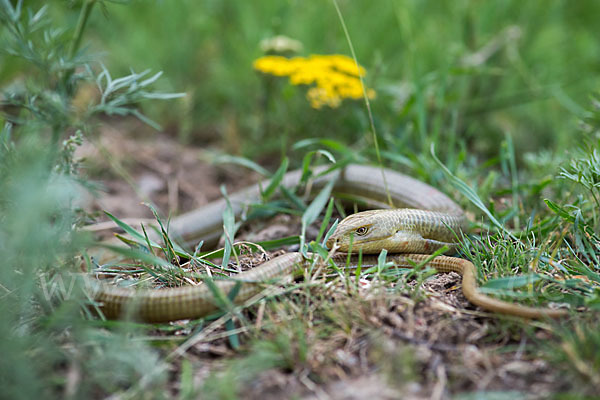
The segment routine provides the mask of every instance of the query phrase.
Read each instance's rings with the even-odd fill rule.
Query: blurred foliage
[[[459,137],[467,143],[469,149],[480,154],[493,155],[505,132],[510,131],[520,152],[543,148],[559,148],[573,141],[570,128],[574,118],[586,116],[583,108],[589,88],[597,86],[600,52],[593,15],[600,14],[600,3],[593,1],[555,1],[547,3],[512,1],[460,1],[452,2],[401,0],[374,3],[360,0],[339,2],[360,63],[369,71],[366,84],[377,91],[378,97],[373,103],[378,131],[392,142],[401,142],[403,146],[389,145],[405,155],[413,151],[426,151],[428,140]],[[112,70],[124,73],[131,67],[161,69],[166,73],[164,89],[183,89],[189,96],[174,109],[171,105],[152,104],[183,140],[201,143],[223,141],[228,149],[252,157],[282,148],[287,149],[293,141],[307,137],[328,137],[352,143],[361,138],[368,127],[361,104],[347,105],[337,110],[313,110],[304,98],[305,90],[279,81],[273,89],[252,68],[253,61],[264,54],[260,42],[280,34],[299,41],[303,47],[299,55],[350,53],[332,3],[316,1],[265,1],[248,3],[231,1],[184,1],[174,4],[162,1],[134,1],[131,7],[108,3],[105,13],[92,14],[90,22],[94,39],[91,49],[98,51],[108,48],[107,64]],[[65,4],[52,7],[58,19],[73,22],[74,16]],[[19,73],[20,69],[12,62],[2,67],[3,81]]]
[[[72,157],[73,147],[82,142],[82,132],[90,132],[89,123],[93,116],[100,114],[132,115],[157,128],[156,124],[138,110],[138,104],[145,99],[169,99],[182,96],[182,94],[160,93],[148,90],[163,73],[148,76],[149,70],[139,73],[130,71],[128,75],[114,80],[107,69],[80,47],[88,18],[95,4],[105,5],[102,1],[86,1],[82,3],[76,27],[72,30],[61,28],[59,24],[51,20],[47,3],[37,9],[23,6],[23,1],[18,1],[13,4],[8,0],[0,2],[0,18],[3,28],[0,32],[0,52],[6,71],[1,71],[8,79],[2,83],[0,102],[0,118],[14,126],[5,139],[6,143],[19,144],[23,137],[30,135],[47,144],[50,152],[55,152],[56,160],[52,166],[71,173],[75,170]]]
[[[83,316],[91,303],[74,274],[82,269],[83,260],[76,255],[92,242],[75,228],[81,223],[78,207],[82,192],[90,183],[78,174],[74,151],[92,131],[92,117],[101,114],[133,115],[149,123],[153,123],[138,110],[138,103],[145,99],[168,99],[179,95],[153,92],[148,89],[161,75],[148,76],[148,71],[115,79],[95,58],[79,48],[92,7],[96,2],[88,1],[81,4],[78,22],[65,28],[50,17],[48,4],[33,9],[23,5],[23,1],[0,0],[0,46],[2,77],[0,101],[0,257],[2,264],[0,271],[0,354],[0,382],[3,398],[19,399],[44,398],[88,398],[90,394],[129,388],[134,380],[141,388],[149,389],[163,381],[164,366],[145,344],[131,344],[127,338],[128,330],[106,333],[87,323]],[[135,357],[124,352],[135,347]]]

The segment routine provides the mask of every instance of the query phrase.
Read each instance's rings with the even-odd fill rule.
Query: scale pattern
[[[383,230],[395,230],[394,234],[382,240],[373,240],[364,253],[377,253],[385,248],[391,253],[431,253],[443,245],[454,246],[455,233],[460,232],[466,221],[463,210],[445,195],[429,185],[397,172],[370,166],[350,165],[341,170],[322,175],[313,182],[313,188],[317,189],[334,179],[334,194],[371,208],[383,208],[355,214],[340,223],[329,244],[340,244],[344,241],[341,229],[348,226],[366,225]],[[265,283],[291,279],[295,273],[308,266],[308,261],[299,253],[286,253],[228,280],[214,280],[221,296],[217,296],[205,285],[155,290],[135,290],[131,288],[121,288],[99,283],[95,289],[94,298],[105,316],[112,319],[128,316],[147,322],[158,322],[201,317],[214,313],[227,306],[216,298],[228,295],[235,287],[238,291],[233,303],[240,304],[255,296],[259,296],[265,287]],[[565,310],[526,307],[491,298],[477,291],[476,268],[468,260],[438,255],[427,263],[439,272],[455,271],[463,276],[462,289],[465,295],[472,303],[490,311],[528,318],[556,318],[568,314]],[[221,217],[225,204],[224,200],[219,200],[191,213],[175,218],[171,224],[172,234],[191,239],[203,234],[207,236],[206,245],[213,244],[223,223]],[[261,191],[257,184],[234,194],[230,198],[234,214],[239,215],[243,208],[240,203],[257,201]],[[412,265],[409,260],[420,263],[430,257],[425,254],[404,254],[387,256],[400,267],[408,267]],[[283,178],[281,184],[288,187],[296,186],[301,176],[301,171],[292,171]],[[348,257],[335,256],[343,268]],[[408,207],[412,209],[396,209],[396,207]]]

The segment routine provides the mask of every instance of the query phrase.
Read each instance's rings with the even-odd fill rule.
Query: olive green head
[[[334,232],[328,240],[327,245],[330,249],[336,244],[339,251],[357,253],[361,250],[366,254],[373,253],[380,253],[383,243],[393,237],[397,230],[392,213],[385,210],[371,210],[350,215],[341,221]]]

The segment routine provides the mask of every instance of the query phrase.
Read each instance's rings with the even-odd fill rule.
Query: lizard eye
[[[357,235],[361,236],[365,235],[368,231],[368,228],[364,226],[356,229],[356,231],[355,231]]]

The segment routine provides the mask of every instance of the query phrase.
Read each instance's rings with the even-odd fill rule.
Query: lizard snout
[[[336,244],[338,240],[337,235],[336,237],[335,233],[331,235],[326,242],[327,248],[331,250]]]

